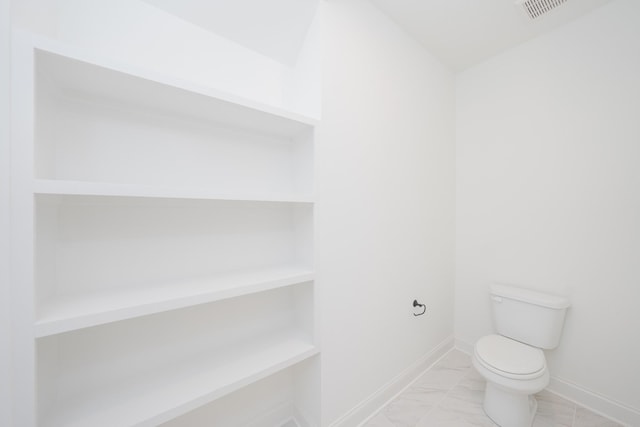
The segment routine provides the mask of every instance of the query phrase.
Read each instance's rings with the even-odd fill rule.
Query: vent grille
[[[566,2],[568,0],[518,0],[516,3],[521,5],[527,15],[531,19],[536,19],[540,17]]]

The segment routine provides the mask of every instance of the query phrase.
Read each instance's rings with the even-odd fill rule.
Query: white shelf
[[[272,134],[293,136],[318,124],[316,119],[195,84],[156,72],[139,68],[101,57],[99,58],[82,49],[63,45],[45,39],[35,38],[36,55],[38,59],[38,69],[60,88],[87,93],[106,99],[116,99],[151,109],[162,110],[234,126],[253,129]]]
[[[225,355],[223,359],[217,354],[206,354],[196,360],[190,360],[175,366],[169,366],[159,372],[139,378],[132,379],[125,384],[117,384],[110,390],[101,390],[99,394],[86,394],[73,402],[62,402],[56,406],[53,412],[42,416],[41,422],[47,427],[155,426],[217,399],[243,387],[318,354],[318,349],[312,344],[289,333],[287,337],[281,335],[267,338],[247,346],[240,351]]]
[[[210,200],[237,201],[282,202],[289,203],[313,203],[312,197],[278,194],[224,194],[203,188],[155,186],[77,181],[42,179],[36,179],[33,184],[33,190],[35,194],[67,195],[94,196],[136,197],[153,198],[190,199]]]
[[[300,268],[290,267],[259,270],[186,281],[133,288],[118,288],[85,294],[58,296],[43,304],[35,324],[35,334],[38,338],[121,320],[197,305],[260,292],[310,281],[314,279],[314,272]]]

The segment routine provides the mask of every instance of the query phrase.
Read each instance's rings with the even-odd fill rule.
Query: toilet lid
[[[476,355],[487,365],[497,370],[513,375],[530,375],[542,371],[546,366],[544,354],[541,350],[499,335],[489,335],[481,338],[476,344],[475,349]]]

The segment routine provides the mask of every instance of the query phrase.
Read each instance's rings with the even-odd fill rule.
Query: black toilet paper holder
[[[420,316],[426,313],[426,305],[422,304],[421,304],[416,300],[414,300],[413,303],[413,307],[422,307],[423,309],[421,313],[414,313],[414,316]]]

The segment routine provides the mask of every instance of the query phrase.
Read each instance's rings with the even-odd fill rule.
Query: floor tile
[[[442,400],[447,392],[435,389],[428,389],[422,386],[412,386],[395,399],[384,408],[383,413],[386,418],[396,427],[414,427],[421,418],[422,418]]]
[[[472,366],[469,370],[466,375],[466,377],[473,379],[474,379],[483,383],[485,382],[485,380],[483,376]]]
[[[457,350],[452,350],[428,371],[421,375],[416,382],[385,407],[375,416],[361,427],[497,427],[486,415],[482,407],[484,397],[485,379],[471,366],[471,357]],[[532,427],[622,427],[621,425],[591,412],[559,396],[547,391],[542,391],[536,395],[538,409]]]
[[[622,427],[622,425],[592,412],[582,407],[578,406],[576,409],[574,427]]]
[[[534,420],[533,427],[572,427],[576,406],[574,403],[567,400],[545,390],[535,395],[538,404],[538,408]]]
[[[471,367],[471,359],[469,355],[458,350],[454,349],[445,355],[436,365],[437,366],[445,368],[453,368],[451,369],[460,368],[464,369]]]
[[[474,411],[465,411],[461,412],[445,409],[438,407],[433,410],[420,420],[416,426],[417,427],[497,427],[484,413],[478,413]]]
[[[383,413],[378,413],[377,415],[372,418],[362,425],[362,427],[395,427],[394,424],[389,421]]]
[[[441,407],[454,409],[458,406],[465,406],[469,405],[476,406],[481,409],[484,397],[485,381],[481,378],[479,378],[472,374],[469,374],[462,379],[459,384],[454,387],[447,395],[440,405]]]
[[[429,388],[448,391],[461,381],[471,368],[471,364],[469,356],[461,352],[454,350],[448,354],[418,379],[415,384]]]

